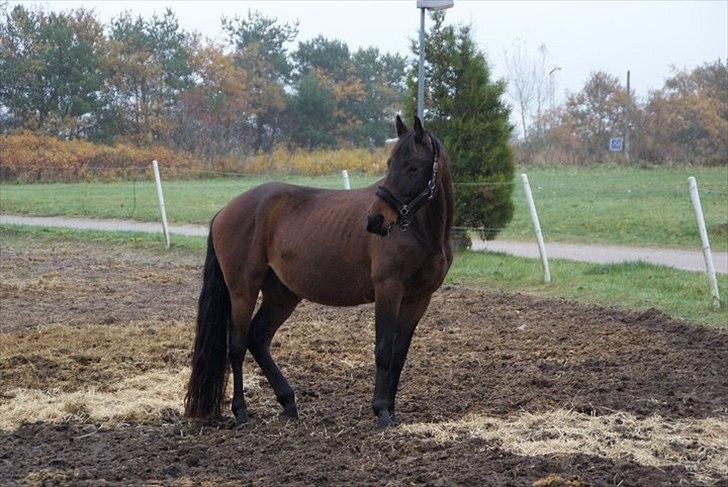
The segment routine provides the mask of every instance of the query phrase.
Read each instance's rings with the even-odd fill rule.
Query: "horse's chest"
[[[436,291],[443,282],[449,266],[444,253],[437,253],[428,258],[413,276],[410,281],[411,294],[430,294]]]

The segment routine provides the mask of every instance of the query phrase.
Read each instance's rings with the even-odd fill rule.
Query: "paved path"
[[[679,249],[619,246],[613,245],[552,243],[546,242],[547,254],[549,258],[558,258],[576,261],[599,263],[613,263],[635,261],[643,261],[653,264],[667,266],[684,270],[705,272],[705,267],[702,251],[695,251]],[[522,257],[539,258],[538,248],[536,242],[497,241],[477,241],[473,243],[473,249],[500,252]],[[728,252],[713,252],[714,265],[717,273],[728,274]]]
[[[653,264],[673,267],[679,269],[694,271],[704,271],[704,263],[701,251],[674,249],[588,244],[568,244],[546,242],[548,257],[595,263],[614,263],[640,260]],[[133,231],[155,233],[161,232],[161,223],[108,219],[85,219],[81,218],[25,216],[2,214],[0,218],[0,223],[71,228],[76,229],[118,231]],[[512,241],[486,241],[475,240],[472,249],[502,252],[512,255],[533,258],[539,258],[536,243]],[[172,225],[169,230],[171,234],[190,236],[206,236],[208,232],[207,226],[197,225]],[[728,252],[714,252],[713,256],[717,273],[728,274]]]
[[[94,219],[53,216],[48,217],[4,214],[0,214],[0,224],[9,224],[56,227],[84,230],[119,231],[131,231],[149,233],[162,233],[162,223],[154,222],[142,222],[130,220],[110,219]],[[208,229],[205,225],[173,225],[169,227],[170,234],[189,236],[208,236]]]

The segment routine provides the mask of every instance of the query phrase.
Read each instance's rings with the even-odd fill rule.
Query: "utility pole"
[[[422,122],[424,122],[423,114],[424,110],[424,68],[425,48],[424,44],[425,40],[425,22],[426,8],[420,8],[421,13],[420,18],[419,47],[418,87],[417,110],[417,115]]]
[[[424,126],[424,71],[425,49],[425,22],[426,10],[441,10],[451,8],[454,4],[454,0],[417,0],[416,4],[420,11],[419,53],[418,81],[417,115]]]
[[[630,79],[630,72],[628,69],[627,73],[626,84],[627,95],[626,110],[626,123],[624,147],[624,156],[626,161],[628,162],[630,158],[629,149],[630,151],[630,139],[631,117],[631,102]]]

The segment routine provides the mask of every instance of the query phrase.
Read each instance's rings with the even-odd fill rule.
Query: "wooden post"
[[[162,189],[158,163],[155,159],[152,164],[158,201],[162,222],[163,231],[165,239],[165,248],[169,250],[170,244],[170,238],[167,219],[166,211]]]
[[[526,198],[529,211],[537,242],[542,264],[545,283],[551,283],[551,278],[548,260],[546,250],[538,217],[529,182],[527,175],[524,172],[521,176],[521,179]]]
[[[702,207],[695,177],[688,177],[689,184],[690,196],[694,210],[699,233],[700,235],[707,275],[713,304],[716,308],[721,306],[715,270],[703,213]]]

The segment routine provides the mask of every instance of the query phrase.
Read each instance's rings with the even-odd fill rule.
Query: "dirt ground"
[[[201,484],[306,485],[316,483],[343,485],[628,485],[728,484],[728,333],[674,320],[656,311],[633,313],[526,295],[452,287],[439,291],[418,329],[404,372],[398,402],[401,427],[375,430],[369,404],[373,385],[372,306],[336,309],[304,302],[276,336],[273,353],[297,393],[300,421],[281,420],[272,392],[252,362],[246,358],[246,394],[253,422],[236,430],[230,417],[206,423],[185,420],[179,413],[189,359],[201,255],[144,251],[73,242],[19,243],[11,239],[0,248],[0,484]]]

